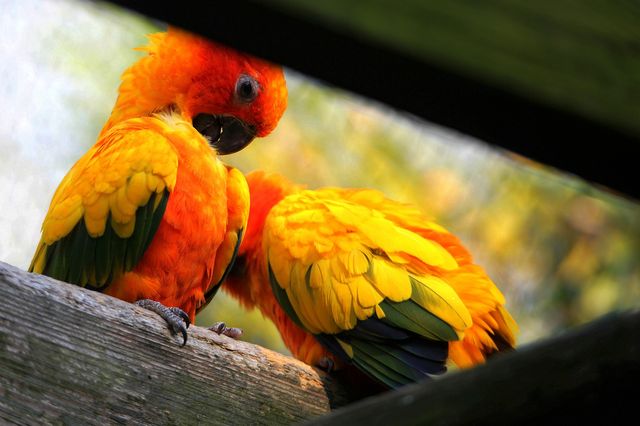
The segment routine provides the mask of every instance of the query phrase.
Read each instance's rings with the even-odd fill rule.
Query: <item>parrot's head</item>
[[[118,121],[137,115],[153,113],[168,107],[176,108],[206,138],[219,154],[229,154],[241,150],[256,137],[266,136],[275,128],[287,105],[287,90],[283,71],[281,67],[195,35],[175,28],[170,28],[167,32],[150,35],[150,45],[144,48],[149,53],[127,70],[123,76],[119,97],[107,127]]]

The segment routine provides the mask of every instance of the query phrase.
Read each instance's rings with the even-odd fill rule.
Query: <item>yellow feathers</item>
[[[348,200],[355,192],[332,188],[318,191],[302,191],[287,197],[273,208],[266,220],[264,246],[269,254],[269,263],[278,284],[285,290],[290,302],[300,321],[309,332],[334,334],[354,328],[357,320],[363,321],[373,316],[383,318],[386,314],[380,305],[383,301],[402,302],[410,299],[451,326],[460,337],[471,322],[469,314],[455,291],[443,280],[424,274],[430,267],[449,271],[459,266],[450,253],[436,242],[424,238],[399,226],[379,211]],[[380,203],[387,202],[374,191],[366,192]]]
[[[223,279],[233,261],[239,242],[239,238],[246,229],[247,225],[249,208],[249,190],[246,180],[240,171],[232,167],[226,166],[228,172],[226,185],[227,189],[227,200],[233,200],[237,201],[233,203],[228,203],[228,209],[227,230],[222,243],[216,254],[212,276],[212,287],[218,285]]]
[[[43,239],[48,245],[55,241],[68,234],[75,225],[82,217],[83,213],[82,198],[79,194],[71,194],[59,203],[52,207],[43,224]]]
[[[170,192],[175,185],[177,176],[178,159],[175,149],[163,134],[169,131],[170,127],[157,118],[148,117],[129,121],[115,126],[77,162],[61,184],[52,201],[50,209],[43,223],[42,243],[50,245],[67,235],[83,218],[89,235],[95,238],[103,234],[109,217],[111,225],[118,236],[125,238],[130,237],[135,227],[135,215],[138,207],[145,205],[153,193],[161,193],[167,188]],[[146,126],[152,130],[140,130]]]
[[[436,276],[430,275],[412,279],[412,294],[411,298],[422,307],[444,321],[456,330],[459,337],[462,338],[462,332],[466,329],[471,326],[472,322],[471,316],[468,309],[454,289],[447,282]]]
[[[370,279],[381,293],[386,295],[388,299],[394,302],[399,302],[410,299],[412,293],[412,289],[406,271],[401,267],[383,259],[379,259],[373,262],[369,272]]]

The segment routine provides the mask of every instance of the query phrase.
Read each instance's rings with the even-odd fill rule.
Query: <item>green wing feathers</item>
[[[107,223],[103,234],[94,238],[89,233],[84,221],[79,220],[69,234],[49,245],[41,241],[30,267],[29,271],[43,274],[67,282],[94,289],[100,289],[125,272],[133,269],[140,259],[149,245],[162,219],[170,193],[166,189],[161,193],[154,193],[146,204],[136,210],[134,230],[128,238],[121,238],[110,224],[111,216],[107,216]]]

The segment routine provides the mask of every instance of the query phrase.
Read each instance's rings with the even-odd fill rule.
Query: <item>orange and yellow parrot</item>
[[[262,172],[247,174],[251,198],[249,220],[245,237],[239,249],[238,260],[222,287],[248,308],[256,307],[276,324],[286,345],[295,357],[309,364],[326,368],[355,367],[385,386],[392,388],[445,372],[448,359],[462,368],[482,362],[492,353],[514,347],[517,326],[505,307],[504,296],[481,268],[473,263],[471,256],[456,237],[428,219],[415,207],[390,200],[375,190],[329,188],[305,191],[279,175]]]
[[[169,324],[173,333],[181,332],[186,343],[186,329],[197,313],[213,296],[233,262],[246,225],[249,203],[247,183],[239,171],[222,163],[217,155],[237,152],[257,137],[265,136],[273,130],[286,108],[287,91],[282,68],[172,27],[167,32],[150,35],[150,44],[143,49],[148,53],[124,72],[116,104],[95,145],[76,162],[57,188],[42,226],[42,235],[29,270],[108,294],[158,312]]]

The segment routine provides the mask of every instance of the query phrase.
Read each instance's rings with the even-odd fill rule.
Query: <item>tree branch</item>
[[[184,424],[214,423],[231,424],[283,424],[297,422],[328,412],[331,406],[347,402],[339,386],[328,377],[299,361],[245,342],[236,341],[195,326],[190,327],[188,344],[180,347],[180,338],[172,336],[163,321],[153,313],[114,298],[35,274],[30,274],[0,261],[0,423],[41,424],[111,424],[115,423]]]

